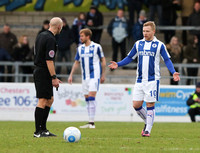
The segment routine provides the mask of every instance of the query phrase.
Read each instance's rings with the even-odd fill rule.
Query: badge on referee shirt
[[[54,50],[50,50],[49,53],[49,55],[52,59],[55,55],[55,54]]]

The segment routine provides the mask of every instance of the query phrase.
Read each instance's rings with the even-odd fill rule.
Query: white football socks
[[[155,112],[155,107],[154,106],[152,107],[147,107],[147,117],[146,124],[147,122],[146,130],[144,131],[148,131],[150,133],[154,122]]]
[[[142,107],[136,109],[135,107],[135,109],[138,115],[144,120],[144,121],[146,125],[146,119],[147,113],[144,107],[140,106]]]
[[[88,110],[89,122],[94,122],[95,115],[96,111],[96,104],[95,97],[88,97]]]

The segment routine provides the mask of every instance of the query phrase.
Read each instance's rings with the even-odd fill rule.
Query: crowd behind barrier
[[[68,17],[62,17],[64,25],[60,35],[56,37],[58,43],[57,62],[57,67],[56,72],[58,76],[66,78],[70,72],[72,64],[71,47],[73,42],[76,46],[76,47],[80,45],[79,31],[84,28],[89,28],[93,31],[92,41],[99,43],[101,43],[103,32],[105,35],[106,29],[110,37],[103,41],[109,44],[106,49],[112,50],[110,55],[106,57],[109,60],[119,61],[118,54],[118,49],[120,49],[121,55],[121,59],[123,59],[136,41],[143,38],[142,29],[144,23],[150,20],[156,23],[156,29],[158,32],[163,34],[163,42],[165,43],[170,55],[175,68],[181,75],[181,80],[178,84],[185,84],[185,80],[187,80],[186,85],[195,84],[198,78],[198,71],[199,67],[197,63],[200,63],[200,2],[195,0],[187,1],[188,0],[177,1],[179,0],[167,1],[169,0],[157,1],[152,0],[150,1],[140,1],[130,0],[128,3],[128,11],[129,16],[127,17],[123,9],[119,9],[115,15],[105,18],[104,14],[99,11],[97,6],[91,5],[88,12],[81,12],[72,20],[68,21]],[[21,35],[18,41],[17,38],[11,29],[13,28],[18,29],[39,29],[40,26],[33,24],[20,24],[16,23],[12,25],[5,24],[0,26],[0,28],[3,27],[3,31],[0,35],[0,82],[22,82],[27,82],[32,81],[31,76],[32,78],[33,63],[28,61],[33,61],[33,51],[34,49],[28,40],[29,35]],[[133,77],[120,75],[117,76],[111,73],[107,76],[109,84],[116,78],[122,79],[123,78],[130,79]],[[49,20],[45,18],[41,29],[37,34],[41,33],[49,28]],[[131,69],[137,65],[135,64],[131,64],[121,69]],[[181,25],[176,26],[177,18],[181,18]],[[61,71],[61,67],[67,67],[67,70],[63,74]],[[176,35],[176,31],[181,31],[182,37]],[[166,75],[161,78],[168,79],[172,76]],[[148,9],[142,10],[142,6],[146,6]],[[2,21],[7,21],[6,16]],[[170,84],[174,84],[172,78]],[[172,42],[173,37],[177,40]],[[192,41],[188,40],[192,36]],[[76,78],[81,78],[78,74]],[[180,11],[178,16],[177,11]],[[100,44],[104,47],[104,44]],[[185,60],[186,58],[186,62],[182,62]],[[155,35],[160,39],[159,36]]]
[[[13,78],[13,82],[23,82],[23,78],[26,77],[25,82],[33,82],[33,74],[24,74],[21,72],[21,68],[22,66],[29,67],[34,67],[33,62],[0,62],[0,66],[12,66],[14,67],[13,72],[12,74],[8,74],[6,73],[4,74],[0,73],[0,78],[3,77],[8,77],[8,76]],[[200,81],[200,77],[198,76],[189,76],[185,75],[185,73],[184,69],[187,68],[200,68],[200,65],[198,64],[174,64],[174,66],[178,68],[178,72],[180,73],[181,80],[179,83],[179,85],[185,85],[187,79],[191,79],[194,85],[199,79]],[[112,73],[108,75],[106,75],[106,83],[128,83],[134,83],[136,76],[128,75],[113,75]],[[58,62],[57,61],[56,66],[67,67],[72,67],[73,63],[71,62]],[[74,82],[76,83],[80,83],[81,81],[81,74],[75,74],[74,77]],[[130,69],[130,70],[134,71],[134,67],[136,67],[136,63],[133,63],[126,66],[126,69]],[[67,79],[69,75],[61,73],[62,74],[58,74],[58,77],[64,79],[62,80],[67,80]],[[162,74],[161,80],[171,79],[172,77],[168,75],[163,76]],[[165,65],[163,64],[161,64],[161,69],[165,67]],[[124,82],[123,81],[123,80],[127,80]]]

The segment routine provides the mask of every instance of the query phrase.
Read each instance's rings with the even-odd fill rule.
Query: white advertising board
[[[132,107],[132,97],[133,85],[124,85],[102,84],[96,97],[97,105],[96,117],[96,121],[142,121],[137,115],[135,111]],[[38,100],[35,96],[35,88],[33,83],[0,83],[0,120],[11,120],[34,121],[34,110]],[[84,96],[82,93],[82,88],[81,84],[75,84],[71,85],[67,84],[61,84],[58,91],[54,90],[54,102],[51,108],[49,119],[51,121],[88,121],[87,110]],[[159,112],[156,117],[156,121],[184,122],[188,122],[190,121],[186,111],[183,113],[176,113],[170,114],[165,112],[163,113],[159,108],[164,108],[162,105],[170,107],[169,100],[169,94],[166,94],[168,88],[171,89],[171,86],[161,86],[161,92],[160,97],[162,101],[158,105],[157,111]],[[179,103],[173,106],[174,109],[182,107],[187,111],[187,107],[184,100],[187,98],[194,88],[195,87],[190,87],[187,93],[187,97],[180,103],[180,99],[179,99],[172,96],[174,103],[176,102],[176,98]],[[177,86],[177,89],[175,88],[170,92],[172,95],[176,95],[176,89],[179,93],[182,89],[185,93],[186,87],[181,86]],[[171,93],[174,92],[174,94]]]

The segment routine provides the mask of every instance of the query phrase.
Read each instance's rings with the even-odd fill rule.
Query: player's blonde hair
[[[143,27],[148,26],[149,26],[153,29],[151,30],[156,30],[156,26],[154,22],[153,21],[149,21],[145,23],[144,22]]]
[[[86,28],[81,30],[80,30],[79,34],[84,33],[86,35],[84,36],[89,36],[91,39],[92,35],[92,31],[90,29]]]

